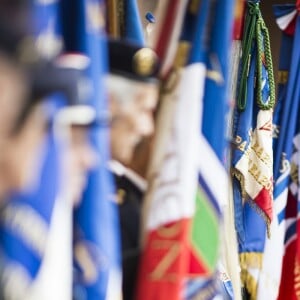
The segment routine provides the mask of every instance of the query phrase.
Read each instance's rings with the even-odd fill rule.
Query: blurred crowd
[[[114,219],[120,215],[123,254],[127,259],[123,260],[126,266],[127,277],[135,276],[138,253],[140,202],[147,183],[144,178],[150,142],[146,139],[154,133],[154,112],[158,103],[159,81],[158,77],[159,65],[158,57],[152,49],[120,39],[107,39],[103,24],[104,12],[98,1],[88,1],[78,4],[65,1],[50,1],[0,0],[0,9],[0,198],[1,206],[0,271],[0,299],[97,299],[74,283],[77,279],[90,283],[97,280],[97,263],[90,262],[86,250],[88,246],[76,242],[76,237],[82,238],[84,230],[75,224],[90,183],[96,179],[96,189],[92,194],[97,202],[111,202]],[[95,222],[89,232],[96,231],[95,246],[100,231],[105,231],[103,243],[109,243],[110,235],[115,235],[116,262],[119,262],[119,220],[113,233],[98,220],[111,217],[97,207],[97,203],[86,212],[82,222]],[[121,279],[117,273],[112,293],[117,299],[121,297]],[[130,184],[134,186],[137,194],[123,207],[124,198],[128,197],[126,190]],[[106,286],[111,281],[104,276],[99,279],[105,282],[101,285]],[[109,258],[99,268],[108,269]],[[101,182],[100,176],[108,176],[107,184]],[[128,279],[129,294],[134,279]],[[98,261],[98,256],[94,253],[92,258]],[[76,23],[83,22],[81,30]],[[94,209],[98,210],[96,216],[92,216]],[[86,16],[79,17],[84,9]],[[104,197],[106,188],[108,197]],[[111,300],[114,296],[106,296]]]

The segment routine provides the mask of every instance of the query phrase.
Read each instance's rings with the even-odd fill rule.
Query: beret
[[[159,61],[158,57],[155,52],[151,48],[147,47],[143,47],[129,42],[124,40],[119,39],[110,39],[108,43],[109,69],[110,73],[123,76],[129,79],[146,82],[155,80],[158,76],[159,66]]]

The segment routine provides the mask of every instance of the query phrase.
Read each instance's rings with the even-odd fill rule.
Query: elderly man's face
[[[132,83],[133,94],[127,97],[132,97],[134,99],[125,99],[122,103],[113,97],[111,97],[112,126],[111,127],[111,144],[112,158],[126,165],[132,160],[133,153],[135,148],[141,139],[152,134],[154,130],[154,124],[153,113],[158,101],[158,88],[157,84],[151,83]]]

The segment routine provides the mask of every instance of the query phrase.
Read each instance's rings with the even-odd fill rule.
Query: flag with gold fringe
[[[232,159],[232,166],[236,228],[239,240],[241,271],[241,277],[245,290],[249,294],[251,299],[255,299],[257,291],[257,282],[261,268],[266,229],[269,235],[269,227],[272,220],[273,194],[273,164],[272,141],[272,117],[275,98],[273,71],[271,53],[268,32],[259,8],[260,1],[247,1],[246,14],[242,45],[242,54],[238,82],[237,101],[233,124],[233,141],[234,147]]]

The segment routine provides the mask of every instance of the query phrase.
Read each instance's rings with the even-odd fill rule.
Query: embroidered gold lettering
[[[178,256],[180,252],[180,246],[179,242],[175,241],[173,241],[171,246],[165,247],[170,249],[167,252],[159,262],[153,271],[150,275],[151,279],[154,280],[158,280],[164,277],[166,279],[170,281],[172,281],[176,280],[176,274],[174,273],[168,272],[169,268],[176,259]],[[155,243],[159,242],[161,241],[155,241],[157,242]]]

